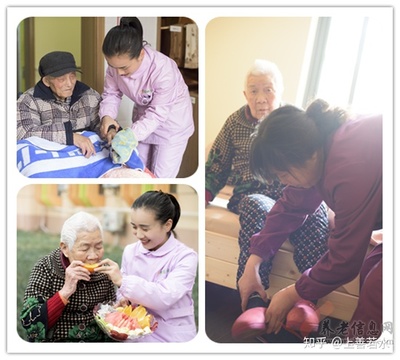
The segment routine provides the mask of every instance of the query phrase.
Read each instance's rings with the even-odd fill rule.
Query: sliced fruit
[[[132,312],[130,314],[131,317],[136,318],[140,321],[145,318],[146,314],[147,316],[147,312],[146,308],[141,305],[138,305],[138,306],[134,308]]]
[[[131,305],[126,306],[123,310],[123,313],[127,314],[129,316],[131,315],[132,311],[133,310]]]
[[[91,272],[92,273],[93,273],[95,268],[99,267],[99,263],[91,264],[86,263],[82,266]]]
[[[114,325],[115,327],[123,318],[122,313],[120,312],[114,312],[106,314],[105,318],[104,318],[107,323],[110,323]]]
[[[150,327],[152,317],[150,316],[152,315],[146,315],[143,319],[139,320],[138,321],[139,325],[142,329],[146,327]]]

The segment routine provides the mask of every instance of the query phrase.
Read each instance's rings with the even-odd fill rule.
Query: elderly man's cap
[[[76,66],[75,60],[72,54],[68,52],[59,51],[55,51],[47,54],[41,58],[39,65],[39,73],[42,78],[48,75],[55,77],[61,76],[67,73],[75,71],[79,71]]]

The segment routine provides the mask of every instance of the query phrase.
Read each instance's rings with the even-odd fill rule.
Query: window
[[[354,17],[340,16],[336,17],[320,18],[317,25],[314,49],[311,60],[309,75],[303,103],[304,108],[313,99],[317,97],[322,98],[333,104],[344,107],[348,107],[357,112],[382,112],[387,103],[388,97],[393,97],[392,70],[392,61],[393,55],[392,51],[390,22],[387,18],[379,17]]]

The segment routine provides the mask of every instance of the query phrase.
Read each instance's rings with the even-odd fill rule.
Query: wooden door
[[[185,27],[190,24],[194,24],[194,21],[188,18],[178,17],[162,17],[159,26],[160,41],[159,46],[160,51],[171,58],[175,60],[189,89],[193,107],[193,118],[195,127],[195,131],[189,140],[185,151],[180,169],[177,178],[183,178],[188,177],[194,174],[198,167],[198,126],[199,122],[198,115],[198,68],[194,65],[186,66],[185,55],[185,49],[187,46],[186,32]]]
[[[94,89],[101,94],[103,92],[104,80],[104,58],[102,52],[102,45],[105,32],[104,17],[83,17],[81,20],[81,56],[82,78],[82,82],[83,82]]]
[[[17,65],[18,76],[17,79],[17,92],[22,93],[35,85],[35,55],[34,22],[34,18],[30,17],[25,19],[20,23],[19,28],[18,44]]]

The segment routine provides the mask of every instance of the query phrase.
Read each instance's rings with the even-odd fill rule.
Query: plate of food
[[[140,305],[135,306],[129,305],[122,307],[111,304],[106,304],[102,303],[97,305],[94,310],[95,319],[100,328],[111,338],[117,341],[134,340],[153,333],[156,329],[158,324],[153,315],[149,314],[144,306]]]

